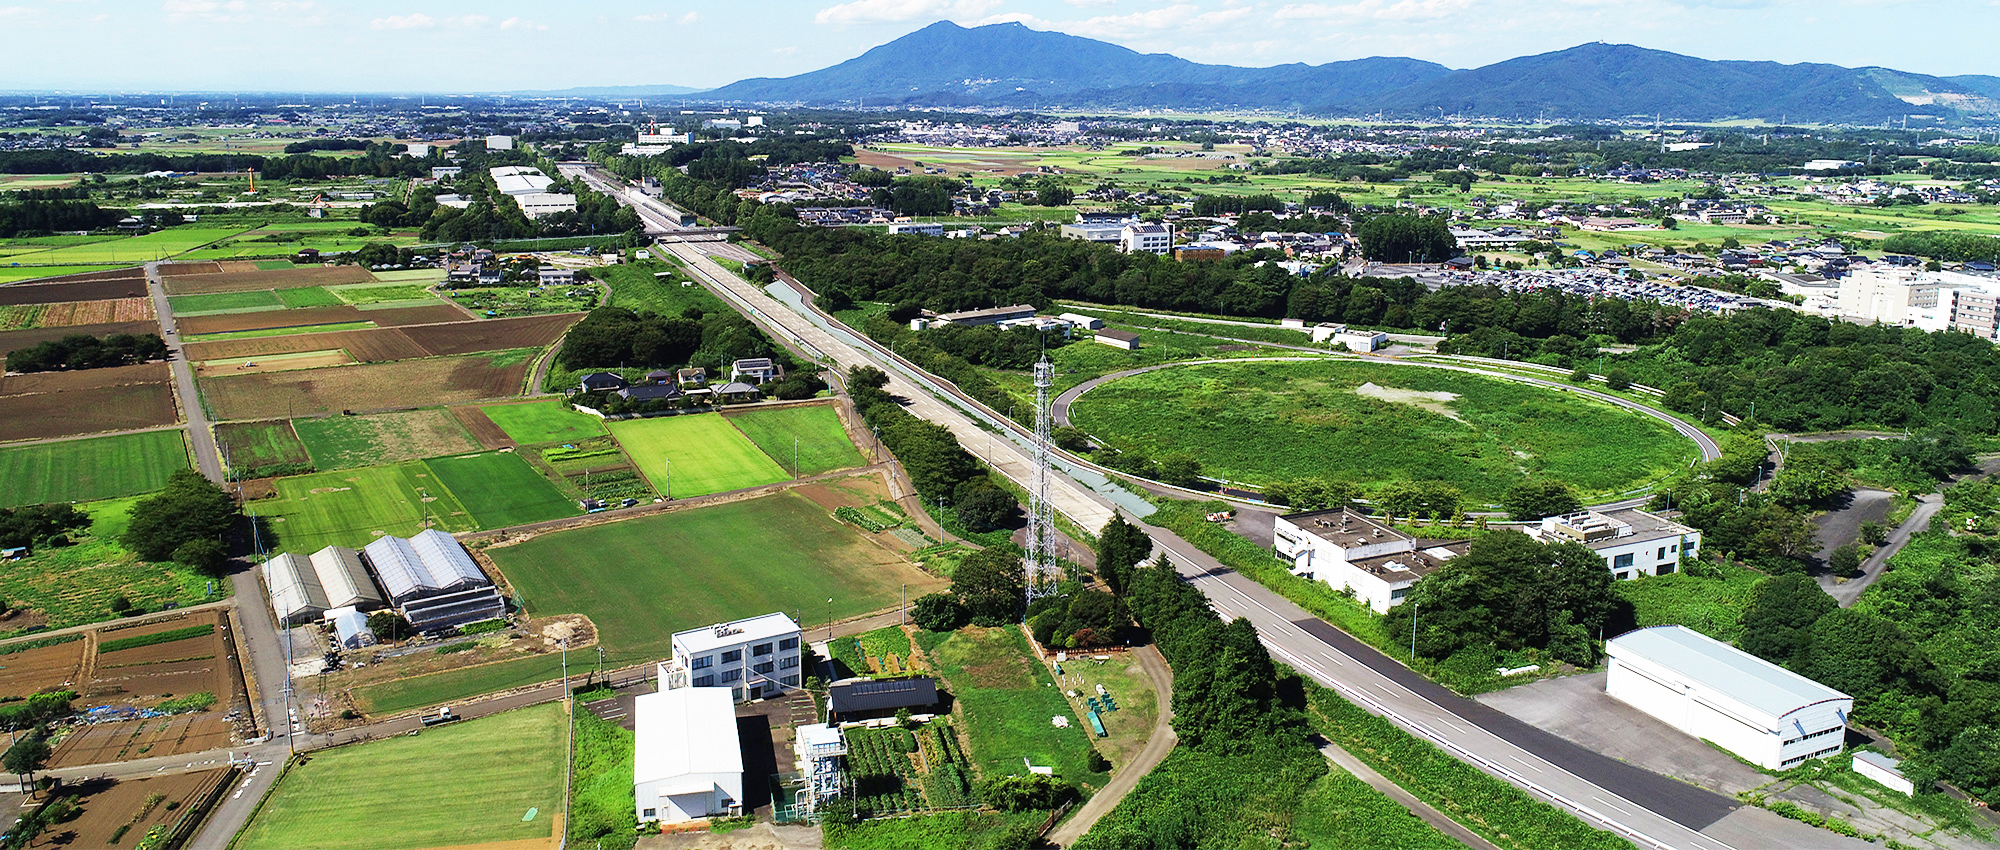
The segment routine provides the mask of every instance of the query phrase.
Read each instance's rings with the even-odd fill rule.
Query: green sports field
[[[473,518],[447,488],[438,485],[430,469],[421,461],[313,474],[279,479],[275,498],[249,502],[245,513],[267,519],[266,528],[278,538],[271,551],[308,554],[331,544],[358,548],[385,534],[407,536],[423,529],[427,516],[433,526],[455,532],[473,529]]]
[[[833,406],[821,404],[725,413],[726,418],[769,456],[779,461],[780,465],[802,476],[860,466],[864,461],[848,436]]]
[[[233,845],[242,850],[312,850],[331,847],[346,850],[402,850],[551,837],[555,815],[562,813],[565,766],[566,718],[560,706],[551,703],[426,730],[419,736],[401,736],[317,752],[303,764],[286,772]]]
[[[230,292],[169,296],[169,305],[176,315],[184,317],[233,313],[254,312],[281,309],[285,306],[272,290],[255,290],[242,292]]]
[[[603,435],[605,431],[603,420],[575,411],[559,400],[521,404],[483,405],[480,410],[518,444],[527,445],[577,441]]]
[[[499,528],[580,514],[576,505],[518,455],[512,452],[490,452],[478,454],[428,459],[425,464],[466,509],[480,528]]]
[[[657,491],[678,499],[768,484],[789,479],[790,475],[719,414],[695,414],[650,419],[630,420],[608,423],[612,432]]]
[[[190,465],[181,430],[167,430],[142,433],[0,448],[0,507],[113,498],[160,490],[172,472]]]
[[[944,581],[921,571],[830,517],[828,511],[801,495],[789,492],[729,504],[644,517],[538,536],[522,543],[485,550],[523,598],[531,616],[580,612],[592,618],[607,649],[622,659],[654,657],[667,653],[672,632],[777,610],[823,625],[830,610],[836,620],[895,606],[906,582],[910,599],[943,587]],[[640,587],[687,587],[682,593],[634,593]]]

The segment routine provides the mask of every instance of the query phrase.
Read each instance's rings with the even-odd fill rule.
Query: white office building
[[[1932,272],[1909,268],[1858,268],[1840,280],[1834,307],[1839,316],[1850,321],[1913,327],[1927,331],[1958,330],[1990,340],[2000,338],[2000,298],[2000,280],[1964,272],[1942,271]]]
[[[1589,511],[1545,518],[1529,534],[1545,542],[1575,541],[1583,544],[1602,556],[1616,579],[1622,580],[1673,573],[1682,559],[1696,557],[1700,544],[1700,531],[1634,508],[1604,513]]]
[[[900,222],[889,224],[888,233],[892,235],[905,235],[944,236],[944,227],[942,223]]]
[[[576,208],[576,196],[571,194],[541,192],[522,194],[512,196],[527,217],[533,219],[565,212],[574,212]]]
[[[1437,545],[1419,549],[1417,540],[1358,513],[1335,509],[1279,516],[1274,523],[1274,552],[1291,565],[1292,574],[1326,583],[1336,590],[1348,589],[1377,612],[1386,612],[1408,594],[1409,588],[1463,550],[1461,544]]]
[[[801,629],[788,615],[776,613],[675,633],[672,637],[673,657],[658,667],[662,690],[693,688],[728,688],[735,701],[754,700],[796,689],[801,683]]]
[[[507,135],[490,135],[485,138],[485,143],[488,150],[513,150],[515,146],[515,142],[514,137]]]
[[[504,166],[488,169],[500,193],[512,196],[543,193],[555,182],[536,168],[525,166]]]
[[[731,694],[723,688],[693,687],[641,695],[634,700],[634,772],[636,817],[639,822],[680,823],[713,816],[736,816],[742,814],[744,764]]]
[[[1119,242],[1123,251],[1127,253],[1149,253],[1162,255],[1171,254],[1173,246],[1173,231],[1171,225],[1146,223],[1136,223],[1125,226],[1121,231]]]
[[[1709,741],[1757,765],[1774,771],[1793,767],[1809,759],[1836,755],[1843,749],[1846,717],[1852,712],[1852,697],[1680,625],[1664,625],[1632,631],[1607,641],[1607,693],[1691,736]]]
[[[1121,243],[1126,226],[1139,222],[1136,214],[1109,212],[1078,212],[1074,222],[1062,225],[1059,232],[1062,237],[1109,244]]]

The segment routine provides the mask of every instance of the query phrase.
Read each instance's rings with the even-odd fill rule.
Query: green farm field
[[[247,503],[245,513],[266,519],[268,530],[277,537],[271,551],[309,554],[328,545],[362,547],[383,534],[411,535],[425,527],[427,518],[432,526],[455,532],[473,529],[473,518],[447,488],[440,485],[424,462],[413,462],[288,477],[276,481],[277,497]]]
[[[416,284],[393,284],[385,285],[377,283],[335,286],[325,289],[342,302],[358,306],[410,301],[435,300],[433,296],[424,285]]]
[[[234,478],[253,478],[307,471],[311,468],[311,459],[289,422],[284,420],[261,421],[217,424],[214,434]]]
[[[1642,487],[1684,467],[1698,456],[1694,447],[1664,424],[1640,414],[1567,393],[1443,370],[1350,362],[1314,361],[1200,365],[1160,370],[1108,383],[1077,399],[1071,410],[1076,426],[1120,449],[1145,451],[1155,458],[1178,450],[1194,454],[1206,475],[1258,485],[1311,474],[1371,486],[1397,481],[1441,481],[1457,487],[1476,503],[1497,503],[1512,485],[1527,477],[1549,477],[1571,484],[1584,498],[1603,497]]]
[[[1025,773],[1023,757],[1039,766],[1050,766],[1066,780],[1102,788],[1109,774],[1089,770],[1088,760],[1093,737],[1054,684],[1049,669],[1036,658],[1019,629],[969,627],[947,635],[920,633],[918,639],[933,670],[944,678],[956,704],[954,712],[969,741],[968,755],[983,778]],[[1072,716],[1072,725],[1064,730],[1051,726],[1050,717]]]
[[[767,455],[801,477],[863,465],[864,461],[848,436],[836,410],[829,404],[751,410],[725,413],[725,418]]]
[[[188,467],[188,456],[181,430],[176,429],[86,439],[50,442],[0,449],[0,507],[76,501],[88,501],[152,492],[162,488],[173,471]]]
[[[432,408],[362,416],[334,416],[294,419],[293,425],[315,466],[322,470],[334,470],[480,451],[481,447],[450,412]]]
[[[254,290],[250,291],[169,296],[169,305],[177,316],[187,317],[283,309],[286,306],[272,290]]]
[[[830,517],[827,510],[797,493],[788,492],[729,504],[644,517],[538,536],[524,542],[485,550],[523,599],[530,616],[581,612],[592,619],[606,648],[621,659],[654,657],[668,652],[673,631],[780,610],[819,624],[830,614],[840,620],[895,606],[905,583],[912,600],[945,584]],[[655,582],[702,587],[704,592],[677,594],[634,593],[630,589]]]
[[[218,600],[229,593],[228,581],[213,582],[217,594],[208,593],[212,579],[193,569],[172,562],[145,562],[117,544],[114,532],[121,533],[129,518],[123,515],[137,499],[119,501],[112,508],[122,515],[94,522],[92,532],[67,546],[46,548],[0,571],[0,592],[13,608],[36,611],[46,616],[48,628],[62,628],[118,618],[110,606],[121,595],[141,611],[157,611],[169,603],[184,606]]]
[[[116,265],[13,266],[9,265],[0,265],[0,284],[11,283],[48,277],[106,271],[123,267]],[[21,257],[15,256],[0,260],[0,263],[20,262]]]
[[[518,455],[512,452],[494,452],[430,459],[424,462],[431,472],[470,513],[474,522],[482,528],[498,528],[576,515],[581,512],[574,503]]]
[[[241,232],[240,228],[179,227],[138,236],[124,237],[86,244],[57,248],[42,252],[12,257],[9,261],[43,265],[138,263],[177,256]]]
[[[273,789],[233,845],[244,850],[314,850],[319,847],[352,850],[402,850],[550,837],[563,804],[567,720],[560,704],[526,708],[397,737],[316,752],[305,764],[291,768]]]
[[[318,286],[312,286],[274,290],[278,300],[287,308],[296,308],[338,306],[345,303],[324,287]],[[285,267],[290,268],[290,264],[286,262]],[[260,269],[266,264],[259,263]]]
[[[768,484],[788,479],[790,475],[719,414],[697,414],[607,423],[613,434],[659,493],[684,498]]]
[[[544,653],[498,662],[403,678],[354,688],[352,693],[364,712],[377,717],[453,702],[469,697],[558,679],[564,673],[560,653]]]
[[[603,420],[575,411],[559,400],[520,404],[502,404],[482,406],[480,410],[518,444],[527,445],[562,442],[572,442],[606,434]]]

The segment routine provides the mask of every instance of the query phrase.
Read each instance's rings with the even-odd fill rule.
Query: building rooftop
[[[1095,331],[1096,336],[1108,338],[1128,342],[1140,340],[1140,335],[1134,332],[1116,329],[1100,329]]]
[[[1539,536],[1546,540],[1573,540],[1589,546],[1617,545],[1695,533],[1693,529],[1651,513],[1635,509],[1624,509],[1607,512],[1586,510],[1566,515],[1545,518],[1540,525]]]
[[[1297,526],[1303,531],[1345,549],[1403,540],[1413,540],[1401,533],[1357,512],[1350,512],[1343,508],[1334,509],[1285,515],[1281,517]]]
[[[1007,306],[940,314],[937,318],[942,321],[951,322],[977,321],[1031,315],[1035,315],[1036,309],[1033,305],[1012,305]]]
[[[1375,576],[1386,582],[1395,583],[1423,578],[1440,569],[1447,558],[1441,555],[1457,554],[1436,546],[1438,553],[1428,550],[1404,551],[1350,560],[1349,564],[1354,568]]]
[[[782,613],[772,613],[764,615],[675,633],[672,637],[672,643],[679,651],[696,654],[742,643],[800,633],[800,627],[788,616]]]
[[[634,784],[704,774],[740,773],[744,770],[731,688],[694,687],[669,690],[637,697],[632,711],[635,723]],[[661,794],[698,793],[713,787],[710,781],[697,781],[684,788],[672,783],[661,789]]]
[[[935,680],[929,677],[914,677],[905,679],[885,680],[861,680],[835,683],[828,688],[828,711],[835,714],[933,706],[938,700]]]
[[[1687,680],[1770,716],[1774,721],[1803,707],[1832,700],[1849,700],[1850,696],[1680,625],[1663,625],[1630,631],[1607,642],[1607,654],[1614,657],[1638,656],[1678,674]]]

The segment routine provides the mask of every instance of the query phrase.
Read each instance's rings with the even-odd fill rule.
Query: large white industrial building
[[[494,586],[452,536],[438,529],[427,529],[409,539],[384,535],[363,549],[366,561],[387,592],[388,599],[416,632],[429,631],[504,616],[505,604]]]
[[[343,547],[329,546],[315,553],[309,558],[287,553],[272,558],[262,565],[265,581],[277,618],[291,626],[319,620],[326,612],[341,608],[353,608],[364,611],[384,607],[384,599],[367,573],[357,551]]]
[[[1927,331],[1958,330],[1991,340],[2000,339],[2000,280],[1962,272],[1872,267],[1853,270],[1840,281],[1835,309],[1840,316],[1853,321],[1912,327]]]
[[[673,657],[657,666],[661,690],[726,688],[735,701],[753,700],[772,696],[801,686],[801,629],[788,615],[775,613],[675,633],[672,637]]]
[[[742,813],[744,767],[731,692],[721,687],[690,687],[637,696],[633,704],[635,813],[639,822],[679,823],[712,816],[735,816]]]
[[[1670,625],[1634,630],[1607,642],[1607,693],[1692,736],[1712,742],[1761,767],[1776,770],[1793,767],[1809,759],[1838,754],[1843,749],[1846,719],[1854,704],[1850,696],[1682,626]]]

